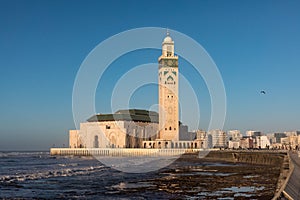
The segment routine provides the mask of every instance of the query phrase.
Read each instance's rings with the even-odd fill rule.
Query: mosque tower
[[[159,126],[159,138],[165,140],[171,140],[175,141],[179,140],[179,115],[178,92],[178,56],[174,55],[174,42],[170,36],[169,32],[167,32],[167,36],[164,39],[162,45],[162,55],[158,58],[159,66]]]

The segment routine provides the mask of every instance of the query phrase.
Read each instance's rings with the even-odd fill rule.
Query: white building
[[[288,131],[284,132],[286,136],[295,136],[300,135],[300,131]]]
[[[155,140],[158,136],[158,114],[155,112],[143,110],[133,109],[128,110],[120,110],[113,114],[99,114],[95,115],[90,118],[85,122],[80,124],[80,130],[70,130],[69,134],[69,144],[71,148],[78,148],[82,147],[89,148],[143,148],[143,140]]]
[[[240,141],[229,140],[228,144],[228,148],[231,149],[236,149],[240,148]]]
[[[228,132],[227,130],[228,140],[231,141],[239,141],[242,137],[242,135],[240,131],[238,130],[229,130]]]
[[[162,44],[162,55],[158,58],[159,67],[158,71],[159,87],[159,115],[155,112],[135,109],[125,110],[120,110],[113,114],[98,114],[93,116],[85,122],[80,124],[80,130],[71,130],[69,134],[69,143],[70,147],[75,148],[83,147],[88,148],[199,148],[204,143],[200,140],[196,140],[196,133],[192,132],[188,132],[188,127],[183,125],[179,126],[179,117],[178,88],[179,81],[178,76],[178,57],[174,53],[174,42],[168,32]]]
[[[197,130],[196,133],[196,140],[199,141],[200,147],[201,148],[205,149],[208,148],[209,148],[208,141],[208,136],[206,131],[201,130]]]
[[[278,141],[276,141],[276,138],[274,134],[275,133],[269,133],[265,135],[267,136],[267,137],[270,142],[270,144],[274,144]]]
[[[269,140],[267,136],[258,136],[254,138],[254,148],[269,148],[270,146],[271,145]]]
[[[227,147],[227,136],[225,132],[221,130],[217,130],[219,129],[215,130],[210,130],[208,133],[208,144],[210,148],[222,148]]]
[[[246,136],[252,137],[261,136],[262,135],[260,131],[258,131],[248,130],[250,131],[246,131]]]

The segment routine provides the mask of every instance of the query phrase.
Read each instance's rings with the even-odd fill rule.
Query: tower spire
[[[169,36],[170,35],[169,30],[167,27],[166,31],[166,35]]]
[[[166,36],[163,41],[162,46],[162,56],[165,57],[170,57],[174,56],[174,42],[170,36],[169,29],[166,29]]]
[[[162,55],[158,58],[159,66],[159,126],[159,139],[168,140],[172,140],[179,141],[179,119],[178,86],[178,57],[174,55],[174,42],[170,36],[168,28],[166,31],[166,36],[163,41],[162,46]]]

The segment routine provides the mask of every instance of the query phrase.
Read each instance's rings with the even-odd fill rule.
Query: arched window
[[[172,130],[171,126],[170,125],[169,130]]]
[[[94,148],[99,148],[99,144],[98,137],[96,134],[94,137],[94,146],[93,144]]]
[[[168,45],[167,48],[167,57],[173,56],[172,55],[172,47]]]

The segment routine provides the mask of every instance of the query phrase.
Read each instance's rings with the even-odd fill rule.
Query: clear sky
[[[113,1],[72,1],[56,0],[30,1],[0,0],[0,116],[0,150],[32,150],[47,149],[53,145],[60,146],[68,143],[68,130],[75,128],[72,113],[72,93],[74,80],[82,62],[91,50],[102,41],[115,34],[129,29],[141,27],[168,27],[188,35],[201,44],[214,60],[219,69],[223,79],[227,96],[227,114],[224,130],[239,129],[243,132],[250,129],[260,130],[266,133],[277,131],[300,130],[299,116],[300,112],[300,58],[300,1],[258,1],[217,1],[213,0],[199,1]],[[152,51],[136,52],[118,59],[107,73],[114,75],[111,81],[106,81],[104,85],[100,82],[98,88],[105,90],[109,93],[120,74],[119,69],[123,66],[128,69],[132,66],[146,62],[156,62],[160,52]],[[131,107],[146,108],[157,101],[157,93],[144,100],[145,91],[158,91],[153,85],[137,91],[132,98]],[[109,96],[102,93],[96,95],[98,113],[111,112],[108,102]],[[205,129],[209,116],[208,111],[209,101],[203,100],[200,127]],[[204,83],[199,80],[199,87],[205,88]],[[260,90],[266,90],[266,95],[260,94]],[[203,96],[209,96],[204,88]],[[188,73],[182,66],[182,73]],[[188,119],[183,122],[189,125]]]

